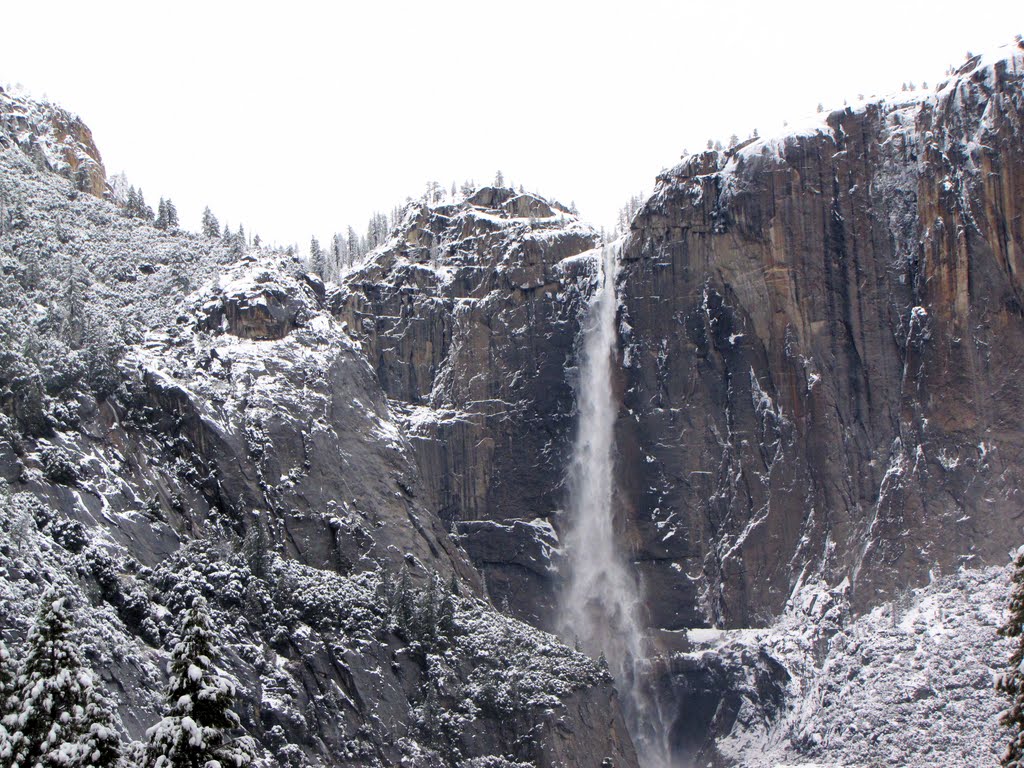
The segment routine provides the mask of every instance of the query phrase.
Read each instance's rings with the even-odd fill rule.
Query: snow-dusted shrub
[[[60,447],[51,445],[43,448],[40,452],[40,460],[42,464],[44,476],[52,482],[63,485],[76,485],[80,478],[82,473],[78,465],[67,451]]]

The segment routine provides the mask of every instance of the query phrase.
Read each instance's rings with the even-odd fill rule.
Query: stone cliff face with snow
[[[80,118],[55,105],[35,102],[31,99],[8,93],[0,87],[0,150],[16,147],[33,160],[40,169],[53,171],[72,181],[78,190],[102,197],[107,192],[106,175],[101,156],[88,127]]]
[[[849,579],[856,610],[875,604],[896,588],[919,583],[933,570],[1005,562],[1008,537],[1020,535],[1021,362],[1024,345],[1021,263],[1024,239],[1024,51],[1015,47],[987,60],[977,57],[931,94],[837,110],[802,132],[692,157],[660,176],[655,192],[634,220],[625,245],[621,283],[625,354],[620,438],[637,562],[649,590],[651,623],[668,629],[708,622],[729,626],[757,625],[781,610],[793,589],[809,578]]]
[[[1,478],[0,631],[15,644],[24,635],[32,602],[50,582],[75,596],[85,653],[119,700],[123,731],[138,739],[156,714],[173,619],[195,593],[206,596],[217,621],[228,673],[240,684],[240,713],[267,761],[290,765],[516,766],[635,765],[635,756],[605,669],[546,635],[556,610],[581,320],[595,286],[597,233],[555,201],[490,186],[461,199],[413,203],[386,243],[338,285],[325,285],[288,254],[244,249],[127,219],[106,201],[102,163],[85,125],[61,110],[0,92],[0,472]],[[643,582],[646,621],[662,647],[658,683],[676,751],[720,766],[815,758],[983,765],[1000,739],[984,678],[1003,652],[993,633],[1005,577],[998,570],[937,574],[1002,563],[1018,527],[1024,347],[1024,50],[969,62],[935,93],[834,111],[803,130],[693,157],[664,173],[621,244],[617,444],[621,540]],[[923,725],[947,701],[948,729],[984,710],[969,739],[946,741]],[[453,617],[446,629],[426,632],[410,605],[435,606],[441,583]],[[850,713],[850,679],[863,667],[869,690]],[[977,674],[944,671],[948,642]],[[122,351],[97,359],[89,342],[114,335]],[[922,735],[918,746],[904,744],[889,715]],[[903,662],[914,668],[913,686],[892,678]]]
[[[572,361],[581,313],[589,296],[592,261],[572,258],[595,247],[598,235],[563,207],[528,194],[488,186],[461,203],[412,206],[394,238],[363,267],[347,277],[343,290],[332,296],[332,309],[363,343],[383,389],[391,397],[406,428],[423,477],[425,496],[487,578],[490,595],[499,606],[506,602],[516,615],[542,626],[551,626],[556,585],[552,553],[559,546],[550,520],[561,502],[566,454],[571,435],[574,395],[565,369]]]

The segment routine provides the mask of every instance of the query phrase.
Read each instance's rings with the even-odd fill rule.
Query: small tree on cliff
[[[996,683],[997,689],[1011,698],[1010,707],[1004,711],[1001,717],[1001,723],[1011,729],[1012,735],[1001,760],[1001,765],[1005,768],[1024,768],[1024,672],[1021,667],[1024,660],[1024,547],[1020,547],[1016,555],[1012,580],[1012,587],[1006,623],[999,629],[999,634],[1005,637],[1018,638],[1010,658],[1007,671],[999,677]]]
[[[249,738],[233,738],[231,732],[240,729],[239,716],[231,709],[235,694],[235,685],[214,667],[213,635],[210,617],[205,599],[197,596],[184,617],[179,640],[174,647],[169,665],[169,679],[164,717],[147,731],[148,741],[145,768],[203,768],[214,765],[224,768],[239,768],[251,762],[253,752]]]

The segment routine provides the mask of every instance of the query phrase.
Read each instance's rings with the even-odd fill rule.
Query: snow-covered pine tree
[[[1001,763],[1004,768],[1024,768],[1024,672],[1021,667],[1024,662],[1024,546],[1017,550],[1014,566],[1011,594],[1006,622],[998,631],[1001,636],[1018,639],[1010,658],[1007,671],[998,677],[996,684],[997,690],[1009,696],[1011,700],[1010,706],[1002,713],[1001,723],[1011,730],[1012,737],[1004,752]]]
[[[166,230],[168,227],[167,219],[166,202],[163,197],[160,197],[158,205],[155,223],[155,228],[162,230]]]
[[[12,751],[9,735],[5,723],[6,717],[13,713],[17,700],[14,695],[15,691],[15,661],[4,642],[0,639],[0,767],[9,765]]]
[[[0,719],[8,713],[8,700],[14,692],[14,687],[16,671],[14,658],[4,642],[0,639]]]
[[[165,202],[165,210],[167,226],[167,230],[176,230],[179,226],[179,220],[177,211],[175,206],[170,198],[167,198]]]
[[[239,718],[231,708],[235,694],[235,685],[214,667],[215,654],[210,616],[205,598],[196,597],[184,617],[178,642],[172,650],[165,710],[163,718],[147,731],[148,742],[145,768],[236,768],[247,765],[253,760],[249,738],[236,739],[231,734],[240,728]]]
[[[352,226],[347,226],[347,247],[349,262],[350,265],[356,262],[364,255],[364,251],[361,247],[360,241],[358,235]]]
[[[146,204],[143,192],[141,188],[137,189],[130,187],[126,207],[127,215],[132,218],[136,218],[143,221],[154,222],[154,214],[151,208]]]
[[[319,243],[318,239],[314,235],[310,242],[310,267],[312,271],[322,279],[327,279],[327,268],[325,254]]]
[[[254,518],[244,537],[242,545],[242,553],[253,575],[258,579],[265,580],[270,574],[274,555],[272,545],[267,530],[266,524],[259,514],[255,513]]]
[[[70,637],[74,624],[66,600],[51,586],[43,595],[37,615],[26,641],[26,652],[15,681],[15,692],[10,702],[12,711],[4,717],[6,743],[0,746],[5,765],[30,766],[34,768],[109,768],[118,764],[120,757],[120,739],[114,727],[111,705],[96,687],[92,672],[84,666]]]
[[[212,212],[209,207],[205,207],[202,216],[202,233],[209,238],[217,238],[221,236],[219,221]]]
[[[335,233],[332,237],[330,255],[330,268],[334,275],[340,275],[344,270],[346,266],[346,242],[344,236],[340,233]]]

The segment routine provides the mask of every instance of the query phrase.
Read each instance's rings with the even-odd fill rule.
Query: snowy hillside
[[[687,636],[694,650],[674,659],[682,689],[692,696],[707,670],[724,670],[728,680],[715,717],[728,733],[716,746],[727,763],[754,768],[778,768],[782,766],[862,767],[885,765],[996,768],[1009,736],[997,720],[1007,701],[993,689],[995,676],[1004,670],[1012,645],[995,634],[1004,621],[1009,584],[1007,567],[981,570],[963,569],[873,609],[869,614],[851,619],[844,589],[804,588],[782,618],[766,630],[691,630]]]

